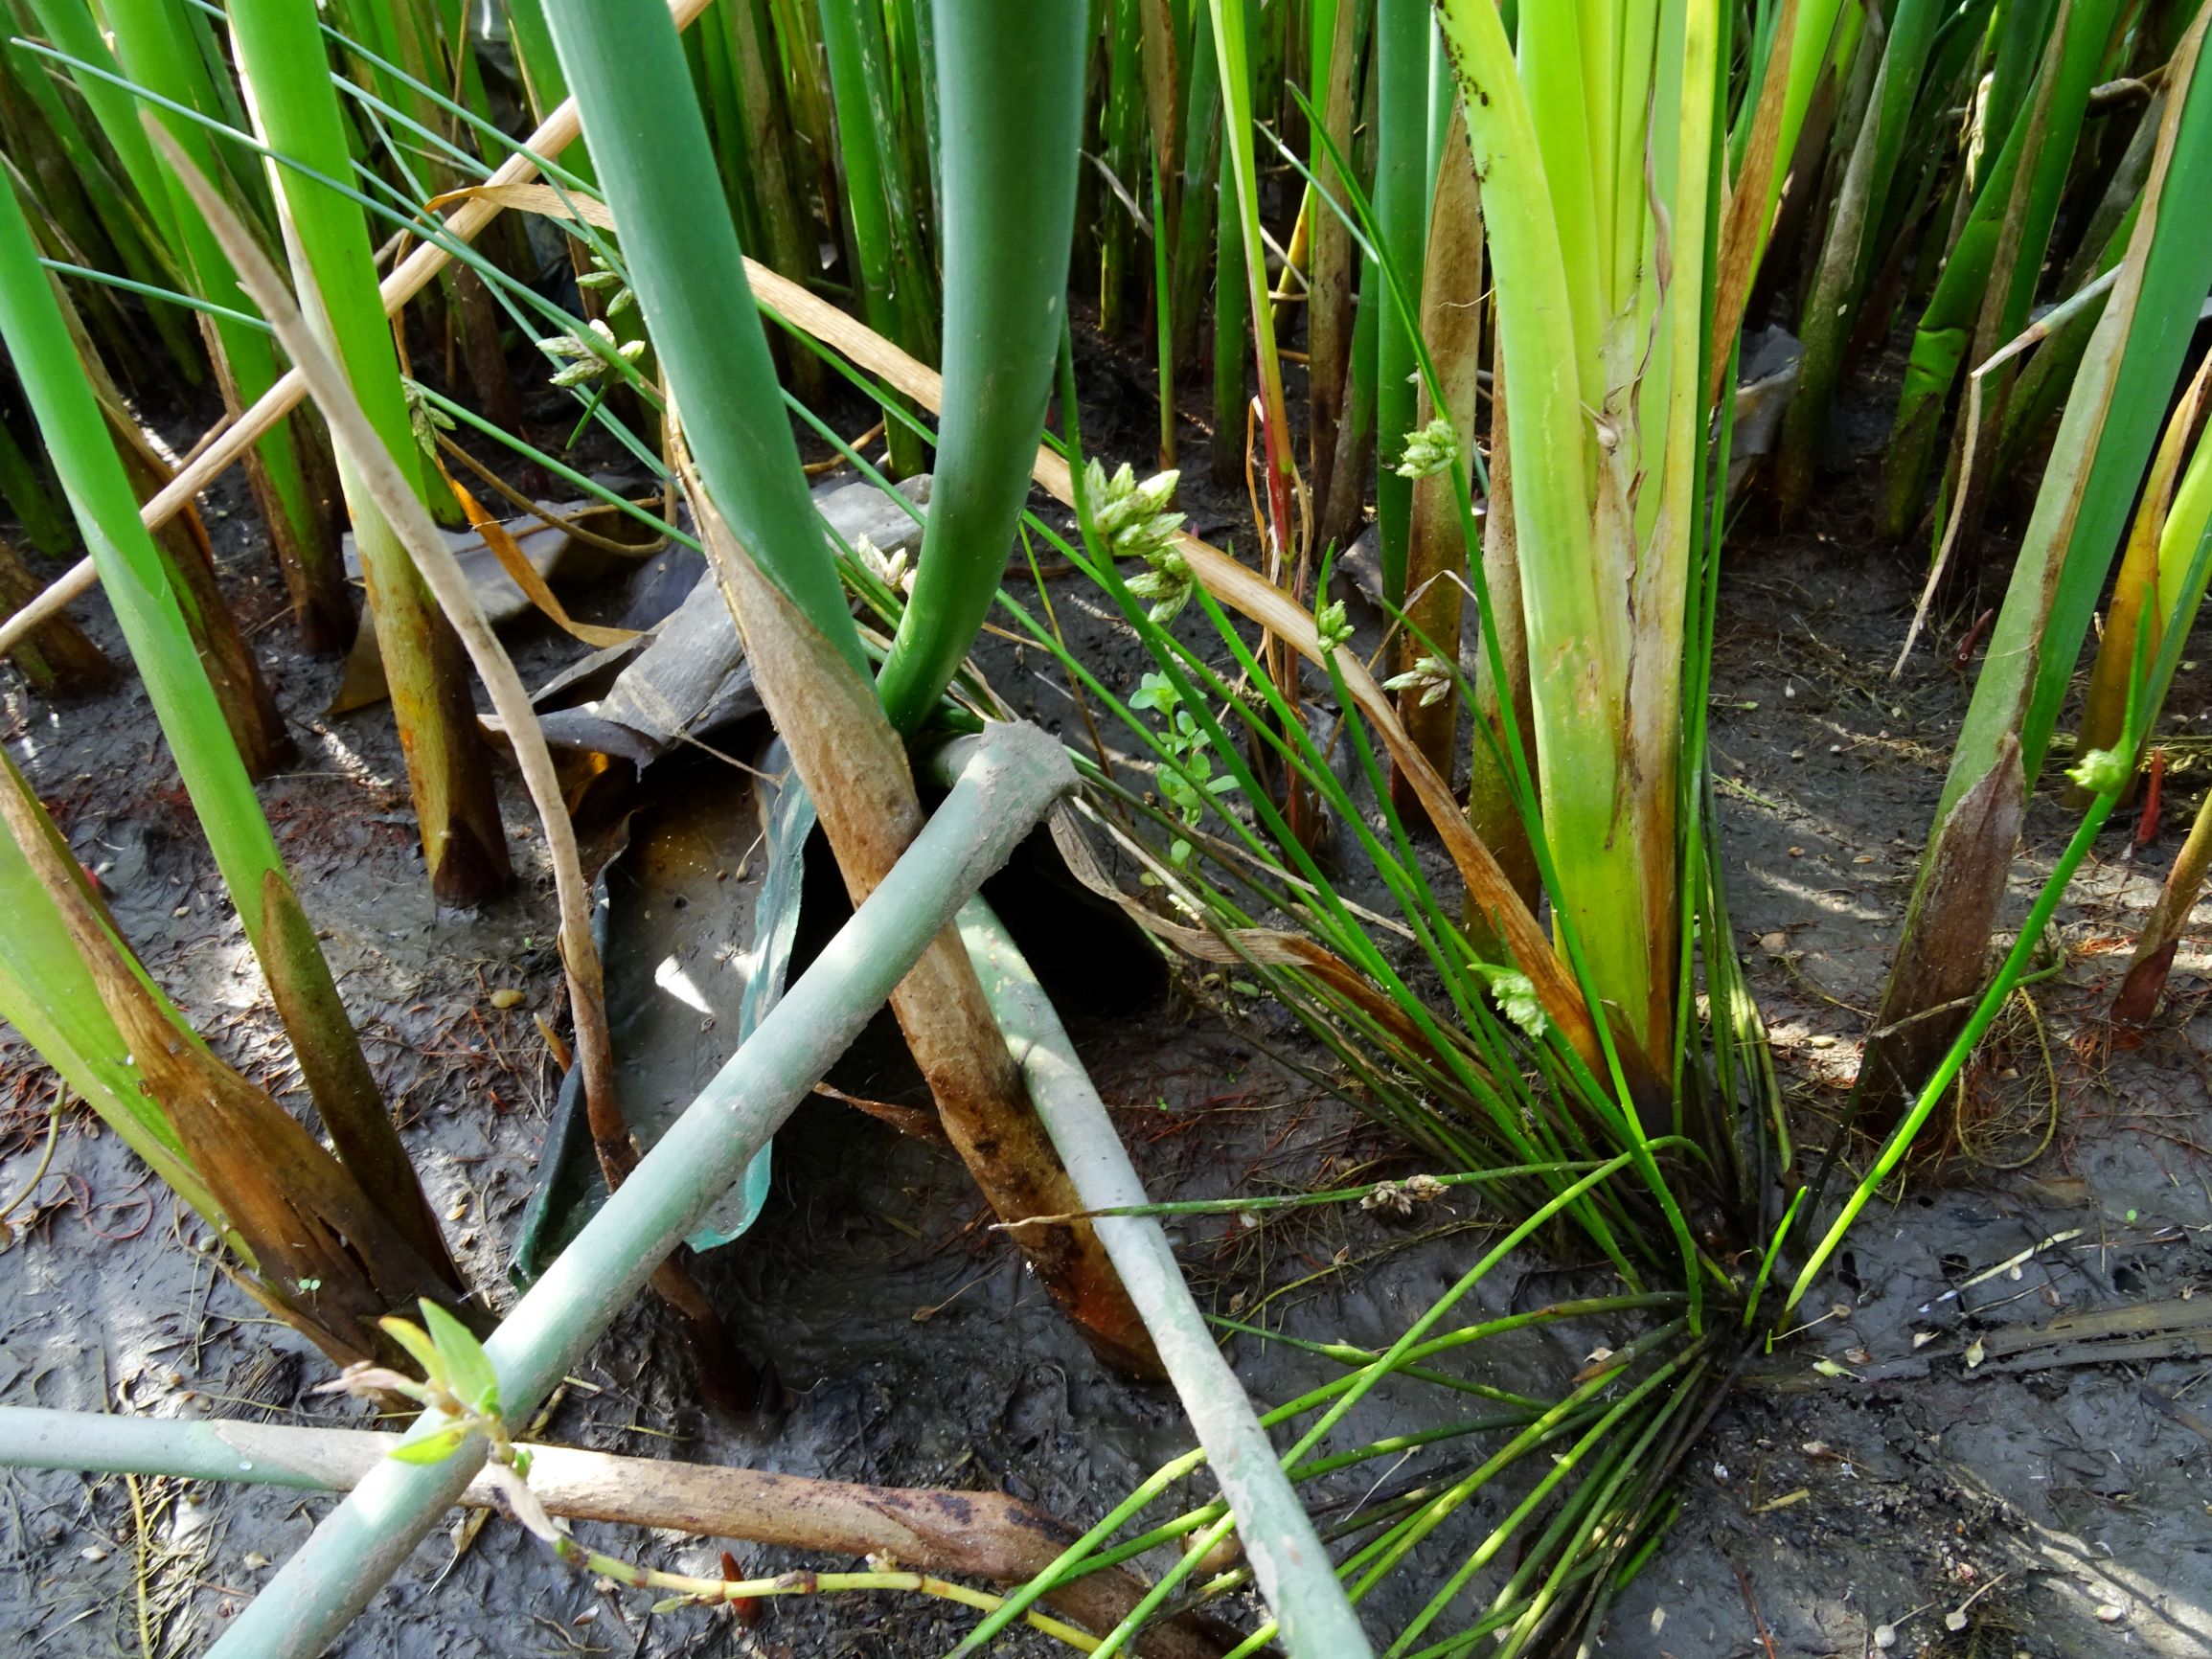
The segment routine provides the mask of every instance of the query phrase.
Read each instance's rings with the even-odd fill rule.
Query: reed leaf
[[[2117,10],[2117,0],[2063,0],[2037,77],[2038,96],[2005,127],[1993,125],[2003,114],[2002,77],[1995,77],[1983,118],[2005,135],[2001,148],[1975,183],[1973,202],[1915,331],[1884,463],[1878,526],[1887,536],[1902,536],[1918,513],[1939,441],[1941,420],[1972,345],[1978,340],[1984,355],[2020,330],[2087,103]],[[1989,323],[1980,323],[1986,297],[1998,296]],[[2008,42],[2030,37],[2008,33]]]
[[[306,645],[316,650],[343,649],[353,634],[353,607],[333,534],[311,488],[300,429],[288,420],[272,427],[250,455],[249,473]],[[215,101],[176,0],[118,0],[106,9],[114,58],[82,0],[33,0],[56,47],[82,62],[108,65],[171,103],[205,109]],[[228,264],[146,139],[139,103],[124,87],[101,75],[77,72],[75,80],[176,248],[183,274],[193,295],[225,307],[237,305],[239,294]],[[282,372],[266,331],[217,312],[208,326],[228,405],[241,409],[260,400]],[[157,105],[155,117],[206,172],[218,173],[214,147],[205,129]]]

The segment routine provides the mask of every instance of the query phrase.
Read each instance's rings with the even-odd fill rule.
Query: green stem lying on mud
[[[929,1575],[893,1570],[842,1573],[790,1572],[764,1579],[706,1579],[642,1567],[578,1545],[573,1538],[563,1537],[551,1547],[558,1557],[579,1571],[635,1588],[672,1590],[677,1594],[654,1606],[655,1613],[689,1604],[712,1604],[787,1596],[878,1591],[917,1593],[993,1613],[1004,1606],[1004,1598]],[[1023,1623],[1083,1652],[1092,1652],[1099,1644],[1085,1632],[1046,1615],[1028,1610],[1022,1616]]]

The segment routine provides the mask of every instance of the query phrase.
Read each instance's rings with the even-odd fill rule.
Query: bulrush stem
[[[188,628],[248,776],[259,782],[293,757],[294,746],[247,639],[219,586],[207,534],[195,508],[189,508],[153,535],[171,569]],[[135,495],[148,499],[167,482],[170,472],[122,416],[119,402],[104,407]]]
[[[1409,296],[1423,293],[1426,233],[1427,75],[1434,28],[1425,0],[1378,0],[1374,29],[1377,85],[1375,174],[1371,193],[1379,245]],[[1417,351],[1408,333],[1409,319],[1395,306],[1384,304],[1378,316],[1377,430],[1379,443],[1376,490],[1379,558],[1384,601],[1402,606],[1412,588],[1407,566],[1412,485],[1396,470],[1405,441],[1415,428]],[[1461,278],[1471,285],[1476,276],[1469,270]]]
[[[1355,258],[1351,231],[1335,208],[1345,194],[1335,157],[1351,155],[1357,91],[1358,42],[1356,34],[1363,9],[1356,5],[1336,6],[1327,57],[1327,80],[1321,116],[1328,146],[1322,146],[1316,172],[1319,192],[1328,198],[1312,216],[1309,233],[1311,278],[1308,293],[1309,396],[1309,469],[1317,541],[1326,549],[1329,530],[1338,513],[1330,504],[1334,492],[1334,466],[1349,385],[1353,330]]]
[[[1885,1129],[1910,1102],[1904,1122],[1917,1126],[1933,1105],[1921,1085],[1950,1046],[1981,987],[2016,852],[2025,802],[2041,765],[2097,598],[2141,480],[2152,463],[2167,396],[2181,373],[2198,301],[2212,275],[2206,245],[2192,234],[2190,188],[2212,157],[2212,85],[2198,81],[2210,14],[2200,13],[2172,55],[2155,153],[2125,260],[2074,381],[1952,756],[1874,1033],[1866,1045],[1855,1106],[1876,1129]]]
[[[1221,233],[1224,252],[1217,284],[1218,330],[1228,319],[1221,290],[1231,274],[1226,254],[1232,212],[1241,247],[1247,323],[1256,351],[1259,388],[1256,403],[1261,442],[1261,487],[1253,492],[1258,512],[1264,503],[1262,549],[1257,564],[1268,580],[1302,604],[1307,602],[1311,575],[1310,504],[1296,473],[1283,384],[1273,297],[1268,285],[1260,215],[1260,182],[1253,137],[1253,69],[1247,39],[1247,16],[1242,1],[1208,0],[1222,90],[1223,123]],[[1314,792],[1290,769],[1278,774],[1268,748],[1255,733],[1247,758],[1257,778],[1279,795],[1290,834],[1308,849],[1319,845],[1326,830]],[[1264,639],[1261,655],[1270,680],[1291,711],[1302,713],[1300,655],[1290,646],[1271,634]],[[1224,340],[1217,338],[1217,420],[1228,414],[1224,385],[1242,375],[1229,375]],[[1217,431],[1217,477],[1220,457]]]
[[[1539,906],[1539,866],[1516,795],[1506,721],[1513,718],[1523,756],[1535,755],[1536,739],[1528,684],[1528,648],[1512,491],[1511,430],[1503,401],[1494,398],[1491,401],[1489,486],[1482,530],[1481,557],[1498,649],[1495,669],[1487,649],[1477,659],[1472,717],[1477,726],[1471,748],[1468,817],[1477,838],[1493,851],[1515,894],[1532,915]],[[1494,340],[1494,383],[1502,383],[1504,352]],[[1471,903],[1467,921],[1488,933],[1488,924]]]
[[[1415,401],[1413,428],[1422,431],[1440,416],[1449,421],[1455,448],[1449,466],[1468,472],[1474,452],[1484,300],[1480,197],[1463,116],[1454,108],[1437,176],[1429,218],[1421,300],[1421,330],[1437,369],[1444,406],[1439,408],[1425,379]],[[1398,639],[1399,671],[1418,671],[1423,658],[1433,654],[1456,669],[1469,552],[1449,467],[1413,481],[1403,579],[1405,625]],[[1439,697],[1425,684],[1402,693],[1398,710],[1411,739],[1441,776],[1451,777],[1459,705],[1447,681]],[[1393,768],[1393,795],[1400,811],[1418,822],[1425,814],[1413,785]]]

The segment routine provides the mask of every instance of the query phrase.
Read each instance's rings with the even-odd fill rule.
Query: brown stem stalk
[[[2112,1018],[2120,1024],[2141,1025],[2150,1021],[2163,991],[2178,943],[2212,868],[2212,792],[2208,792],[2154,907],[2143,925],[2125,978],[2112,1006]]]
[[[1416,429],[1425,429],[1441,414],[1450,420],[1455,442],[1454,468],[1469,472],[1474,448],[1484,303],[1481,204],[1464,117],[1455,106],[1433,191],[1419,323],[1439,377],[1440,410],[1425,378],[1416,398]],[[1404,627],[1399,636],[1399,670],[1410,671],[1431,651],[1456,667],[1468,551],[1452,477],[1440,471],[1413,483],[1409,519]],[[1431,699],[1421,687],[1401,693],[1398,711],[1413,742],[1440,774],[1449,779],[1455,757],[1458,700],[1453,694]],[[1400,811],[1418,819],[1425,815],[1412,785],[1394,765],[1391,790]]]
[[[42,625],[11,649],[13,660],[34,688],[44,694],[68,696],[102,689],[115,680],[116,667],[73,620],[62,615]],[[11,545],[0,541],[0,619],[11,614],[36,598],[41,585]]]
[[[740,627],[764,702],[808,786],[855,908],[875,889],[922,828],[923,816],[905,752],[880,710],[874,689],[757,569],[698,483],[678,442],[678,466],[715,571]],[[934,1096],[947,1134],[1000,1219],[1014,1220],[1081,1209],[1070,1181],[1040,1125],[957,933],[947,927],[931,944],[890,1000],[911,1051]],[[1161,1375],[1148,1335],[1091,1226],[1081,1223],[1022,1229],[1019,1241],[1043,1285],[1103,1357],[1135,1375]]]

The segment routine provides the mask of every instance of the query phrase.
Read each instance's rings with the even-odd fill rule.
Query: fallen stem
[[[582,1547],[565,1535],[552,1546],[555,1554],[575,1568],[637,1588],[664,1589],[678,1592],[673,1602],[656,1605],[657,1612],[673,1604],[728,1602],[758,1598],[859,1591],[909,1591],[951,1601],[991,1613],[1002,1607],[1006,1599],[930,1575],[900,1571],[843,1573],[790,1572],[769,1579],[739,1580],[697,1578],[637,1566]],[[1085,1653],[1100,1646],[1095,1638],[1060,1621],[1031,1611],[1021,1615],[1026,1624]]]
[[[1532,1164],[1441,1175],[1425,1174],[1327,1191],[1278,1196],[1178,1201],[1078,1211],[1063,1215],[1029,1217],[993,1224],[992,1231],[1003,1231],[1030,1225],[1097,1218],[1250,1213],[1357,1201],[1393,1191],[1407,1191],[1408,1199],[1420,1200],[1422,1183],[1443,1188],[1493,1183],[1536,1175],[1585,1172],[1599,1166],[1593,1161],[1556,1164]]]

